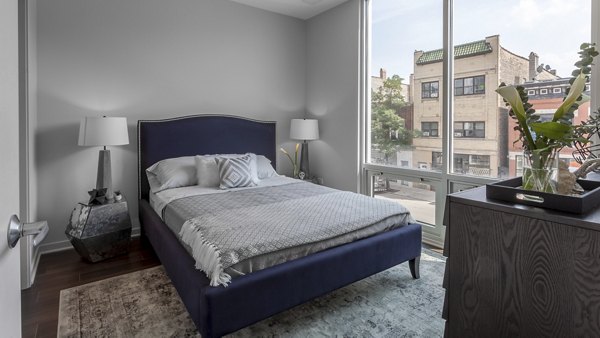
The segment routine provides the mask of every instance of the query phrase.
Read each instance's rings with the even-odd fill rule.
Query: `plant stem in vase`
[[[536,151],[531,152],[525,151],[524,155],[522,185],[524,190],[529,190],[550,193],[557,193],[558,189],[558,153],[555,151],[541,153]]]

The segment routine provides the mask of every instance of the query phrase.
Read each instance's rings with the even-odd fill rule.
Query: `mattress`
[[[407,215],[397,215],[385,219],[358,230],[351,231],[339,236],[317,242],[300,245],[251,257],[241,261],[227,268],[225,272],[233,278],[240,276],[320,251],[393,229],[407,223]],[[183,225],[190,217],[190,211],[177,206],[185,199],[195,196],[202,196],[214,194],[234,194],[238,191],[246,192],[253,189],[257,192],[266,191],[268,187],[297,184],[298,180],[282,177],[275,177],[261,180],[258,186],[254,187],[224,190],[195,186],[172,189],[160,192],[156,194],[150,194],[150,203],[152,207],[178,239],[185,249],[192,255],[192,249],[182,241],[179,235]],[[408,220],[413,220],[409,215]]]

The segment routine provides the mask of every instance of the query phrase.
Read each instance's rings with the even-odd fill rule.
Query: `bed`
[[[419,278],[419,259],[421,252],[421,225],[414,223],[274,266],[232,279],[228,287],[210,286],[210,281],[202,271],[196,269],[194,259],[149,203],[150,189],[145,169],[163,159],[201,154],[253,153],[266,156],[275,166],[276,160],[276,122],[258,121],[233,116],[215,115],[197,115],[163,120],[138,120],[139,214],[143,240],[151,244],[178,292],[192,319],[203,337],[219,337],[235,331],[278,313],[401,263],[408,261],[413,278]]]

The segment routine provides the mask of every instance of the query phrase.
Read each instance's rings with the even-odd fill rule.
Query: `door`
[[[18,0],[9,0],[0,2],[0,185],[1,189],[0,198],[0,325],[2,337],[20,337],[21,333],[20,275],[20,254],[19,249],[9,249],[7,242],[7,227],[10,216],[19,212],[19,149],[18,132],[19,126],[18,115],[19,107],[18,72]]]

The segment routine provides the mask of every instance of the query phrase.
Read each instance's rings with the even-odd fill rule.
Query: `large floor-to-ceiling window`
[[[501,82],[524,86],[541,119],[559,106],[578,56],[579,44],[597,39],[593,32],[592,0],[509,0],[498,2],[471,0],[365,0],[365,103],[364,107],[365,151],[365,190],[376,197],[395,200],[409,207],[416,219],[425,224],[424,241],[441,246],[444,238],[443,211],[445,194],[475,187],[497,179],[519,175],[522,170],[522,147],[516,140],[515,123],[509,116],[502,99],[495,91]],[[587,103],[576,112],[575,122],[585,120],[593,110]],[[564,149],[560,158],[572,167],[578,166],[571,158],[571,149]],[[588,94],[593,96],[593,86],[588,88]]]

